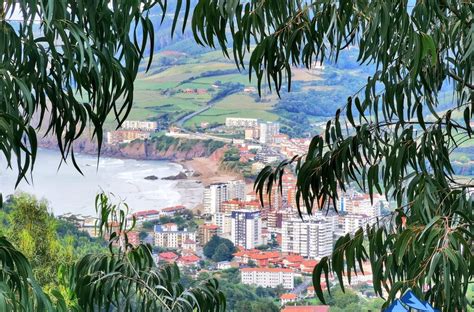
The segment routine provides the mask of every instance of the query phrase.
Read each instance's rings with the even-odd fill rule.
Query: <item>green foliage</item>
[[[295,277],[294,280],[295,287],[303,283],[303,279],[300,277]]]
[[[146,221],[142,223],[143,230],[144,229],[150,230],[153,229],[154,225],[158,224],[175,223],[178,227],[179,230],[187,229],[191,231],[197,230],[198,226],[194,219],[192,211],[188,209],[186,209],[172,216],[161,216],[158,220]]]
[[[343,309],[348,309],[349,305],[355,304],[357,305],[360,301],[360,299],[358,295],[353,291],[349,289],[348,289],[344,292],[343,292],[339,289],[337,289],[333,291],[331,300],[327,303],[329,304],[336,307]],[[354,311],[356,310],[352,310],[350,311]]]
[[[40,202],[32,196],[25,194],[22,194],[12,197],[9,207],[9,223],[7,235],[11,241],[27,258],[31,260],[34,275],[39,284],[44,285],[48,283],[54,283],[58,268],[61,263],[72,263],[72,250],[66,250],[69,248],[60,245],[55,228],[54,218],[49,214],[46,202]]]
[[[230,260],[233,258],[233,254],[236,250],[234,245],[230,240],[214,235],[204,247],[203,252],[206,257],[211,259],[217,262]]]
[[[369,194],[379,193],[396,202],[398,208],[375,224],[338,240],[332,256],[323,258],[315,268],[313,279],[318,297],[324,302],[320,281],[332,272],[343,286],[343,272],[349,276],[360,271],[362,262],[370,260],[374,277],[374,290],[379,296],[388,291],[387,304],[411,288],[418,296],[447,311],[467,309],[466,293],[474,272],[472,251],[473,235],[472,200],[469,194],[473,182],[457,178],[450,158],[461,142],[471,139],[474,91],[473,77],[474,51],[473,3],[469,1],[343,1],[288,1],[283,4],[265,1],[239,2],[219,12],[223,19],[216,23],[209,12],[219,9],[203,0],[194,10],[194,29],[202,43],[213,45],[212,35],[218,38],[217,44],[227,52],[226,26],[234,28],[232,45],[237,66],[244,66],[245,54],[250,53],[249,71],[255,73],[259,82],[266,78],[278,92],[285,76],[291,78],[292,65],[303,65],[310,68],[315,62],[338,61],[339,52],[352,45],[358,48],[358,63],[374,63],[376,71],[359,91],[354,93],[327,123],[324,134],[314,138],[307,153],[272,168],[265,168],[257,178],[255,186],[261,195],[279,183],[285,167],[293,165],[297,175],[297,197],[303,203],[297,210],[309,213],[320,205],[337,207],[338,194],[355,184]],[[439,94],[447,88],[454,94],[451,102],[440,105]],[[252,20],[253,15],[266,17]]]
[[[225,300],[216,280],[212,279],[203,280],[191,288],[185,288],[180,282],[180,272],[176,265],[157,267],[152,256],[150,246],[141,244],[135,248],[128,243],[128,234],[134,227],[134,219],[130,225],[126,218],[128,207],[123,203],[113,204],[105,194],[98,194],[96,201],[97,209],[101,218],[98,223],[100,233],[109,239],[109,252],[91,253],[83,256],[75,262],[61,263],[62,256],[58,253],[54,254],[49,251],[47,246],[40,245],[41,241],[47,242],[55,237],[48,228],[43,230],[39,228],[52,218],[47,212],[46,205],[27,195],[16,196],[6,208],[12,216],[21,217],[18,224],[12,224],[12,229],[20,233],[29,231],[37,235],[25,242],[19,241],[20,247],[27,248],[26,252],[32,252],[30,256],[33,262],[40,260],[46,263],[37,263],[33,269],[25,256],[3,237],[0,238],[0,280],[2,287],[0,298],[0,311],[89,311],[117,309],[146,311],[218,311],[225,311]],[[35,277],[37,268],[56,269],[56,277],[49,270],[45,270],[52,279],[46,294],[37,282]],[[31,213],[29,218],[24,214]]]
[[[0,11],[1,31],[0,62],[1,72],[0,87],[2,95],[0,99],[0,149],[8,164],[15,160],[19,171],[18,180],[22,179],[34,163],[37,150],[36,130],[31,123],[35,114],[35,125],[44,125],[47,132],[56,136],[58,147],[64,159],[73,154],[72,144],[83,132],[86,126],[91,126],[100,146],[103,140],[102,127],[109,112],[119,125],[125,120],[133,102],[133,83],[137,74],[139,64],[149,44],[152,51],[154,42],[154,31],[152,23],[147,13],[156,3],[152,1],[116,1],[111,6],[109,1],[18,1],[8,0],[3,2]],[[12,15],[18,17],[19,21],[10,20]]]
[[[187,139],[175,138],[168,136],[161,136],[152,138],[152,141],[156,150],[165,152],[172,148],[180,152],[188,152],[197,147],[197,148],[201,147],[204,151],[204,155],[210,155],[218,149],[224,147],[225,143],[219,141],[211,140],[201,140]]]

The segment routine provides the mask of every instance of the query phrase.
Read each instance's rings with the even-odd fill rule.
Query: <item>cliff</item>
[[[164,160],[177,161],[190,160],[199,157],[217,157],[213,154],[223,154],[219,150],[224,149],[224,143],[211,140],[195,140],[179,139],[162,136],[145,141],[138,140],[128,143],[113,145],[102,144],[101,156],[106,156],[120,158],[127,158],[145,160]],[[74,143],[74,153],[97,154],[97,142],[81,138]],[[54,137],[44,137],[39,142],[39,146],[43,148],[53,149],[57,149],[57,144]]]

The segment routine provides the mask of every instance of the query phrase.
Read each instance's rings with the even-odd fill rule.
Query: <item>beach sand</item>
[[[202,157],[200,158],[196,158],[179,163],[189,170],[193,170],[200,175],[198,177],[192,178],[202,182],[204,186],[214,183],[223,182],[239,179],[243,179],[242,175],[234,172],[224,171],[219,168],[219,161],[212,158],[206,158]]]

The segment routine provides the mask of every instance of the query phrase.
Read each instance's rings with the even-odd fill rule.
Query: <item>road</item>
[[[299,285],[292,290],[292,294],[293,293],[297,295],[298,295],[305,291],[311,284],[312,283],[311,278],[307,278],[307,279],[303,281],[303,283]]]
[[[207,134],[201,133],[193,133],[189,131],[182,128],[179,129],[183,132],[177,133],[166,133],[166,137],[167,136],[178,138],[192,139],[201,140],[210,140],[220,141],[226,143],[232,143],[233,140],[228,138],[224,138]]]

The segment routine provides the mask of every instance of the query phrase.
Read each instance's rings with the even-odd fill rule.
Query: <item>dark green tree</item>
[[[75,259],[72,245],[67,246],[61,243],[56,232],[56,221],[49,211],[46,201],[39,201],[33,196],[23,193],[11,197],[10,202],[7,208],[9,212],[8,219],[8,227],[7,236],[14,245],[30,260],[35,278],[40,285],[50,287],[55,284],[56,277],[58,273],[58,268],[62,265],[72,264]]]
[[[297,177],[297,202],[300,213],[311,213],[319,208],[334,209],[341,191],[355,185],[371,195],[379,193],[396,202],[397,209],[373,225],[338,239],[332,256],[320,259],[313,276],[317,296],[324,301],[320,280],[333,272],[343,288],[343,272],[350,276],[362,268],[361,263],[370,260],[374,277],[374,290],[379,296],[388,291],[386,305],[408,289],[412,289],[418,296],[447,311],[467,309],[468,303],[466,296],[474,271],[472,248],[474,234],[471,193],[472,181],[455,175],[450,157],[464,142],[472,139],[472,122],[474,111],[474,3],[470,1],[446,0],[409,1],[405,0],[272,1],[256,0],[248,1],[202,0],[194,7],[192,23],[195,39],[203,45],[220,47],[225,55],[232,57],[239,68],[245,67],[256,78],[260,90],[264,81],[279,93],[285,84],[290,91],[293,66],[311,68],[315,63],[338,62],[340,54],[349,47],[359,50],[357,61],[362,65],[373,64],[375,71],[361,88],[334,112],[334,118],[328,121],[324,133],[313,139],[306,154],[297,156],[274,167],[265,168],[258,177],[255,185],[262,198],[269,189],[278,184],[285,169],[295,170]]]
[[[233,257],[232,254],[226,244],[222,243],[220,244],[219,244],[214,253],[212,257],[212,260],[217,262],[230,260]]]
[[[214,235],[209,241],[203,248],[203,252],[206,257],[214,260],[215,261],[220,261],[231,260],[233,256],[232,256],[235,251],[235,247],[231,241],[227,239],[219,237],[220,236]],[[219,255],[215,258],[215,257],[219,249]],[[220,259],[222,260],[215,260]]]
[[[281,310],[280,309],[271,299],[267,298],[265,299],[258,299],[252,302],[251,308],[252,309],[248,311],[270,312],[278,312]]]

